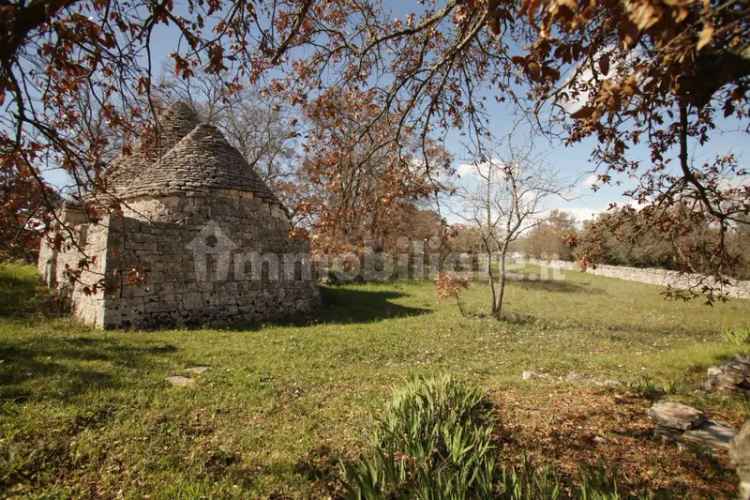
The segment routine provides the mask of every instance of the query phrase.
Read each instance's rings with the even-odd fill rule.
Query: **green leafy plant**
[[[665,393],[658,383],[648,376],[643,376],[636,380],[632,381],[627,384],[629,391],[638,396],[648,399],[657,399],[665,394]]]
[[[495,496],[496,480],[499,472],[495,462],[497,451],[492,439],[492,405],[483,392],[476,388],[467,386],[448,376],[436,378],[415,378],[394,393],[373,433],[372,451],[356,463],[345,467],[344,474],[351,498],[366,499],[395,498],[443,499],[486,498]]]
[[[666,395],[673,395],[679,393],[683,388],[682,383],[678,380],[657,381],[648,376],[642,376],[639,379],[629,382],[627,386],[630,392],[636,395],[647,399],[654,400],[658,399]]]
[[[723,330],[722,335],[726,342],[730,343],[734,345],[741,346],[750,344],[750,326],[745,328],[727,329]]]
[[[402,499],[447,500],[495,498],[503,500],[570,499],[569,491],[563,488],[559,475],[548,466],[536,467],[524,456],[520,465],[502,467],[495,463],[499,452],[493,440],[492,405],[481,390],[461,383],[449,376],[436,378],[415,378],[396,391],[379,420],[372,436],[372,449],[353,464],[342,465],[344,478],[350,499]],[[604,465],[584,472],[581,482],[572,498],[605,500],[621,498],[612,474]]]
[[[578,497],[582,500],[621,500],[625,498],[639,498],[637,497],[627,497],[621,496],[615,478],[616,474],[604,464],[594,467],[588,467],[583,469]]]
[[[499,498],[510,500],[528,500],[543,499],[556,500],[562,497],[561,488],[559,477],[551,467],[535,467],[524,455],[522,463],[518,466],[501,468],[500,477]]]

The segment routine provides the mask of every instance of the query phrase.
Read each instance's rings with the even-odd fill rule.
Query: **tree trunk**
[[[504,245],[500,255],[500,265],[499,288],[496,298],[493,303],[493,314],[498,320],[502,318],[502,312],[506,279],[506,265],[507,245]],[[494,286],[493,288],[493,297],[494,295]]]
[[[495,306],[497,294],[495,286],[494,275],[492,268],[493,260],[493,253],[490,248],[488,243],[484,242],[488,259],[488,273],[489,279],[488,279],[491,290],[491,298],[490,309],[494,315],[495,310]]]

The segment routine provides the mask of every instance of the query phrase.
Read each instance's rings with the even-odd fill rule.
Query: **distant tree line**
[[[563,211],[553,210],[514,244],[513,251],[522,253],[529,257],[539,259],[555,259],[579,262],[583,265],[605,264],[638,267],[653,267],[686,272],[704,273],[714,265],[711,254],[701,251],[721,235],[715,226],[697,221],[689,226],[681,225],[678,232],[670,225],[652,224],[653,216],[630,207],[625,207],[618,210],[602,213],[594,219],[578,224],[573,216]],[[726,274],[741,279],[750,279],[750,229],[747,224],[737,224],[725,236],[731,265]],[[452,240],[452,250],[460,252],[475,253],[479,244],[478,229],[472,227],[456,226]],[[691,213],[684,207],[677,205],[672,210],[682,210],[686,219],[691,217]]]
[[[303,189],[286,188],[295,220],[304,220],[316,252],[360,247],[368,240],[385,240],[388,222],[400,216],[401,204],[421,202],[440,192],[451,166],[440,146],[447,133],[459,133],[480,147],[497,123],[518,112],[549,138],[591,146],[591,159],[601,184],[619,184],[624,178],[637,181],[622,195],[649,209],[638,213],[672,241],[684,242],[696,226],[711,228],[692,253],[684,253],[682,243],[673,246],[680,269],[704,268],[714,279],[735,271],[735,229],[750,214],[748,172],[731,153],[709,158],[705,146],[724,129],[719,121],[727,117],[747,134],[750,114],[750,2],[729,0],[575,2],[565,1],[421,1],[410,15],[396,15],[386,2],[363,0],[245,2],[194,0],[186,10],[181,3],[77,0],[53,1],[4,0],[1,7],[3,25],[0,36],[0,220],[3,231],[0,249],[8,255],[24,254],[31,221],[55,241],[69,228],[57,218],[58,199],[50,193],[59,190],[45,175],[52,167],[68,174],[72,181],[66,193],[85,203],[90,190],[107,190],[106,168],[112,156],[156,122],[159,103],[156,56],[167,50],[173,77],[185,84],[206,74],[221,86],[221,95],[249,88],[260,95],[260,102],[229,99],[220,106],[250,111],[238,123],[216,121],[235,144],[283,188],[287,172],[285,158],[293,141],[301,151]],[[278,117],[273,105],[276,99],[294,106],[307,122],[304,131],[289,121],[253,136],[250,125]],[[172,45],[155,35],[163,28],[179,34]],[[512,107],[510,115],[487,105],[494,100]],[[647,161],[633,155],[636,144],[649,149]],[[690,217],[670,209],[680,203],[690,204]]]
[[[672,233],[669,228],[647,224],[650,214],[639,214],[637,210],[628,207],[598,215],[595,219],[578,222],[573,215],[561,210],[553,210],[511,245],[510,251],[538,259],[556,259],[580,263],[584,266],[595,266],[599,264],[659,268],[686,272],[703,273],[714,264],[705,261],[705,254],[698,250],[717,235],[718,231],[710,225],[694,224],[689,230]],[[471,268],[477,268],[485,249],[480,227],[472,224],[448,224],[436,211],[405,205],[403,217],[394,220],[385,239],[373,248],[377,252],[397,253],[406,250],[402,242],[424,242],[425,253],[434,253],[437,249],[444,259],[461,254],[468,254]],[[735,268],[726,275],[741,279],[750,279],[750,229],[744,224],[735,226],[727,236],[727,245]],[[675,253],[682,253],[683,259],[676,258]]]
[[[654,218],[651,214],[625,207],[619,210],[599,215],[595,220],[585,222],[572,243],[574,259],[594,265],[598,263],[639,267],[654,267],[685,272],[707,274],[709,269],[715,268],[717,259],[724,259],[727,263],[723,274],[741,279],[750,279],[750,228],[745,224],[736,224],[723,235],[714,224],[708,224],[702,219],[696,220],[691,224],[681,224],[678,231],[673,225],[653,223]],[[726,255],[704,251],[719,239],[725,238]],[[685,207],[678,204],[670,209],[683,214],[670,216],[670,220],[680,216],[689,221],[694,214]]]

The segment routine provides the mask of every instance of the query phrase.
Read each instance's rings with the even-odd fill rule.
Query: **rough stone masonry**
[[[279,318],[314,310],[319,302],[319,293],[312,273],[308,243],[289,237],[290,221],[282,205],[256,173],[215,127],[199,122],[194,110],[178,102],[159,116],[154,137],[142,138],[132,154],[115,159],[109,170],[106,192],[94,193],[85,204],[96,207],[99,217],[94,222],[83,207],[66,203],[58,214],[70,230],[62,231],[65,239],[57,245],[45,240],[41,245],[38,267],[46,282],[69,298],[75,318],[99,328],[156,328],[166,326],[223,324]],[[76,275],[83,257],[93,258],[93,263]]]

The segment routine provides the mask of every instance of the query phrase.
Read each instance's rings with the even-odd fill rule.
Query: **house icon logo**
[[[194,268],[198,282],[221,281],[227,281],[232,258],[232,251],[237,249],[236,243],[224,233],[218,223],[210,221],[185,248],[193,252]]]

